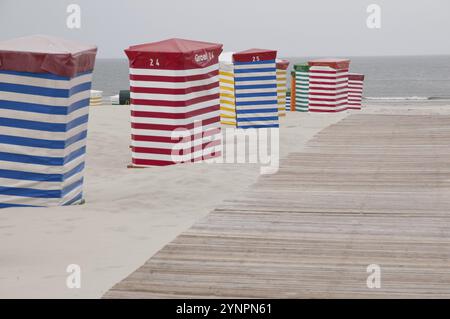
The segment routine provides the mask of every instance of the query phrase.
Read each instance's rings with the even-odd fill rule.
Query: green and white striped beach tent
[[[296,84],[295,105],[296,111],[304,112],[308,112],[309,108],[309,71],[310,67],[306,62],[301,64],[295,64],[294,67],[296,78],[295,82]]]

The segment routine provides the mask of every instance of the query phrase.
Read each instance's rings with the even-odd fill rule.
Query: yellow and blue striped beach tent
[[[232,59],[233,52],[223,52],[219,57],[219,73],[220,95],[220,114],[221,124],[236,126],[236,117],[235,94],[234,66],[233,64]]]

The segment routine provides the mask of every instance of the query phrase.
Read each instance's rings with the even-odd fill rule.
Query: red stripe
[[[175,151],[177,152],[173,155],[176,156],[187,155],[197,151],[204,150],[221,144],[221,140],[219,139],[220,140],[209,141],[204,143],[200,145],[194,146],[184,149],[176,149],[170,148],[166,149],[160,148],[136,147],[132,147],[132,151],[135,153],[152,154],[169,155],[173,154],[171,153]]]
[[[131,98],[131,104],[138,105],[164,106],[174,106],[179,107],[192,105],[198,103],[204,102],[212,100],[217,99],[221,96],[218,92],[217,94],[214,94],[205,96],[183,101],[177,101],[157,100],[137,99]]]
[[[346,96],[339,98],[314,98],[310,96],[309,99],[311,101],[319,101],[336,102],[341,101],[347,99],[347,97]]]
[[[213,123],[220,122],[220,116],[218,116],[200,121],[195,121],[195,123],[191,123],[183,125],[174,125],[160,124],[138,123],[131,123],[131,127],[137,129],[159,130],[170,131],[183,128],[188,129],[193,129],[196,124],[197,126],[195,127],[200,127],[199,124],[201,124],[201,126],[205,126]]]
[[[310,91],[313,89],[315,90],[328,91],[336,91],[341,90],[345,92],[339,93],[340,94],[346,94],[345,90],[349,88],[347,86],[343,86],[343,87],[336,88],[336,87],[327,88],[319,87],[309,87]],[[338,93],[334,93],[332,94],[336,94]],[[322,94],[321,92],[320,94]]]
[[[315,73],[328,74],[334,74],[348,72],[348,69],[344,69],[330,70],[317,70],[313,69],[315,70],[310,70],[310,76]]]
[[[220,105],[218,104],[216,105],[215,105],[184,113],[176,113],[158,112],[136,111],[131,111],[131,116],[137,117],[150,118],[156,118],[179,119],[185,119],[199,115],[205,114],[211,112],[217,111],[220,109]]]
[[[130,80],[141,81],[145,81],[168,82],[177,82],[177,83],[193,81],[209,79],[209,78],[220,75],[219,74],[219,70],[215,70],[208,73],[196,75],[186,76],[168,76],[146,75],[134,75],[130,74]]]
[[[312,81],[310,80],[309,84],[312,85],[323,85],[336,86],[342,84],[346,84],[347,82],[348,81],[332,82],[328,82]]]
[[[345,102],[343,103],[339,103],[331,105],[318,103],[309,103],[309,106],[316,107],[322,107],[333,108],[345,105],[348,103]]]
[[[156,160],[142,159],[138,159],[132,158],[132,163],[136,165],[147,166],[165,166],[169,165],[180,164],[172,161]],[[191,160],[190,162],[196,162],[207,159],[221,156],[221,151],[217,151],[210,154],[207,154],[201,157],[196,158]]]
[[[312,112],[317,112],[334,113],[344,111],[348,108],[344,108],[335,110],[336,109],[330,110],[315,109],[311,109],[310,107],[309,111]]]
[[[153,136],[139,135],[135,135],[131,134],[131,139],[135,141],[152,142],[173,143],[177,143],[179,142],[186,137],[173,138],[169,136]],[[212,136],[218,134],[220,134],[221,130],[220,126],[219,128],[208,129],[199,133],[190,135],[190,139],[191,141],[199,139],[199,138]]]
[[[178,42],[182,44],[169,45],[161,44],[162,42],[145,44],[132,46],[125,50],[126,55],[128,56],[130,67],[137,68],[141,68],[175,70],[193,69],[204,68],[218,63],[218,58],[222,50],[222,44],[217,44],[207,43],[198,45],[190,46],[189,41],[177,39],[173,39],[164,42]],[[152,67],[150,64],[152,59],[155,63]]]
[[[349,79],[353,80],[354,81],[363,81],[364,79],[364,75],[360,74],[350,73],[349,75]]]
[[[176,89],[172,88],[160,88],[150,87],[152,88],[144,87],[130,87],[130,91],[135,93],[166,94],[170,94],[179,95],[197,92],[210,90],[219,87],[219,81],[217,81],[206,85],[196,86],[185,88],[180,89],[180,88]]]
[[[327,79],[334,80],[346,78],[345,79],[349,78],[347,76],[347,75],[336,76],[332,77],[320,76],[316,76],[312,75],[308,78],[311,79]]]
[[[311,91],[308,95],[311,99],[311,97],[315,98],[313,97],[323,96],[327,96],[334,97],[338,95],[339,94],[331,93],[311,93]],[[345,94],[344,97],[346,96]]]
[[[249,62],[260,61],[275,60],[277,55],[277,51],[273,50],[250,49],[250,50],[243,51],[234,53],[232,57],[233,58],[233,62]]]
[[[311,96],[333,96],[333,97],[341,95],[345,96],[348,94],[345,92],[341,93],[337,93],[333,92],[334,93],[315,92],[309,92],[308,95]]]

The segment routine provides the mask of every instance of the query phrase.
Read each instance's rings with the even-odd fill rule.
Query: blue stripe
[[[71,129],[87,122],[88,120],[88,115],[86,114],[75,119],[66,124],[64,123],[54,123],[35,121],[23,120],[8,118],[0,118],[0,126],[20,128],[34,130],[53,132],[66,132]]]
[[[260,113],[276,113],[278,112],[278,108],[273,108],[269,109],[260,109],[242,110],[236,110],[237,114],[243,114]]]
[[[66,131],[68,131],[72,129],[88,122],[88,114],[81,116],[71,121],[67,124]]]
[[[72,87],[69,91],[71,96],[80,92],[90,90],[91,88],[91,82],[85,82],[80,84],[79,84]]]
[[[24,207],[41,207],[43,206],[30,205],[16,204],[0,203],[0,209],[5,208]],[[83,194],[81,191],[79,194],[69,201],[63,204],[65,206],[67,206],[72,205],[78,201],[82,200]]]
[[[0,109],[6,109],[20,111],[38,113],[44,114],[65,115],[69,114],[81,108],[88,106],[90,101],[89,98],[72,103],[70,106],[58,106],[30,103],[18,102],[14,101],[0,100]]]
[[[14,170],[8,170],[0,169],[0,177],[3,178],[13,179],[20,180],[25,180],[47,182],[61,182],[63,177],[63,175],[59,174],[47,174],[27,172],[20,171]]]
[[[65,147],[67,147],[77,142],[86,138],[87,136],[87,130],[85,130],[69,138],[65,141]]]
[[[4,203],[0,203],[0,209],[5,208],[23,207],[39,207],[37,206],[31,205],[15,204]]]
[[[40,165],[53,166],[61,166],[84,154],[86,151],[86,147],[84,146],[79,149],[71,153],[67,156],[63,158],[59,157],[54,157],[36,156],[19,154],[3,152],[0,152],[0,160],[5,161],[23,163]]]
[[[264,81],[268,80],[268,81],[272,80],[276,80],[276,76],[256,76],[252,77],[235,77],[235,82],[255,81]]]
[[[18,145],[32,147],[51,149],[64,149],[65,141],[51,140],[36,139],[32,138],[22,137],[7,135],[0,135],[0,144]]]
[[[64,89],[50,88],[35,86],[18,84],[8,83],[4,83],[0,82],[0,91],[7,92],[36,95],[50,97],[61,98],[65,98],[69,97],[69,89]]]
[[[273,105],[271,104],[277,105],[277,100],[267,100],[265,101],[239,101],[241,102],[236,101],[236,106],[242,106],[259,105]]]
[[[76,174],[77,174],[83,171],[85,167],[85,162],[83,162],[81,163],[68,172],[62,175],[62,178],[64,181],[68,179]]]
[[[235,97],[238,98],[256,97],[266,97],[264,96],[270,97],[277,96],[277,92],[256,92],[254,93],[244,93],[236,94]]]
[[[245,65],[262,64],[266,64],[275,63],[275,60],[265,60],[265,61],[243,62],[234,62],[235,65]]]
[[[10,170],[0,169],[0,178],[35,181],[44,182],[61,182],[80,172],[84,169],[84,162],[78,165],[70,171],[64,174],[48,174],[28,172],[15,170]]]
[[[270,88],[276,89],[277,87],[276,83],[274,84],[268,84],[250,85],[237,85],[235,86],[235,90],[236,90],[243,89],[241,90],[250,89],[272,89]]]
[[[63,149],[68,146],[72,145],[74,143],[86,138],[88,132],[85,130],[71,137],[67,141],[61,140],[53,140],[39,139],[23,137],[7,135],[0,135],[0,144],[20,145],[22,146],[42,148],[51,149]]]
[[[20,188],[0,186],[0,195],[15,196],[27,197],[38,198],[60,198],[61,196],[61,191],[59,190],[43,190],[28,188]]]
[[[237,128],[279,128],[279,124],[269,124],[263,125],[265,124],[257,125],[239,125],[239,123],[238,122]]]
[[[69,106],[67,108],[67,114],[71,114],[73,112],[82,108],[89,106],[90,102],[90,98],[87,98],[73,103]]]
[[[27,197],[38,198],[61,198],[83,184],[83,177],[81,179],[67,186],[61,190],[45,190],[29,188],[21,188],[0,186],[0,195],[13,196]]]
[[[72,152],[67,156],[64,159],[64,164],[68,163],[73,160],[81,156],[86,153],[86,147],[84,146],[79,149]]]
[[[263,72],[276,72],[276,68],[274,67],[272,68],[261,68],[243,69],[236,69],[235,68],[234,73],[246,73]]]
[[[63,76],[61,76],[49,73],[36,73],[24,72],[12,71],[0,70],[0,74],[4,74],[22,76],[37,78],[48,79],[55,80],[68,81],[75,78],[83,75],[90,74],[93,72],[91,71],[81,72],[77,74],[73,77],[72,78]]]
[[[83,178],[80,178],[79,180],[69,185],[62,189],[61,195],[63,195],[60,197],[64,197],[65,196],[72,191],[83,184]]]
[[[81,191],[79,194],[69,201],[63,204],[65,206],[72,205],[78,201],[82,200],[83,194]]]
[[[278,121],[278,116],[272,116],[270,117],[257,117],[241,118],[237,117],[238,122],[244,122],[261,121]]]
[[[91,82],[87,82],[76,85],[69,89],[50,88],[37,86],[25,85],[21,84],[5,83],[0,82],[0,91],[10,92],[35,95],[50,97],[59,98],[67,98],[82,91],[86,91],[91,89]]]

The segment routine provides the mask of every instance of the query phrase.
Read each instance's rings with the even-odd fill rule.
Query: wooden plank
[[[240,197],[226,202],[166,246],[137,270],[106,293],[104,298],[162,298],[166,297],[199,298],[209,297],[290,298],[429,298],[450,297],[450,116],[430,115],[402,115],[354,114],[324,130],[311,140],[303,152],[290,154],[283,162],[277,174],[261,177],[259,181]],[[369,289],[366,284],[367,268],[371,263],[381,266],[381,289]]]

